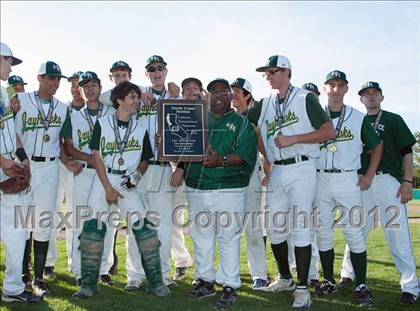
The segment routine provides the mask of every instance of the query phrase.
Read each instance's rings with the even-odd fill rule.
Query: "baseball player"
[[[362,192],[362,198],[367,220],[366,225],[363,229],[366,241],[373,224],[374,213],[380,219],[389,248],[396,267],[400,275],[401,294],[399,303],[406,304],[414,304],[419,294],[419,282],[416,272],[416,266],[408,224],[406,203],[412,198],[413,170],[413,156],[412,147],[416,141],[403,119],[398,115],[382,109],[382,103],[384,98],[381,87],[377,82],[369,81],[364,84],[359,91],[360,99],[367,109],[367,121],[373,128],[383,142],[384,148],[383,154],[370,188]],[[341,285],[348,285],[355,278],[356,266],[352,264],[348,248],[346,245],[341,273]],[[373,155],[365,147],[362,154],[362,164],[360,173],[365,175],[369,168],[368,164]]]
[[[245,227],[245,231],[247,239],[247,250],[248,264],[253,282],[252,289],[257,290],[264,288],[268,285],[266,267],[265,245],[264,243],[261,217],[257,218],[261,210],[261,197],[262,193],[260,172],[262,166],[262,162],[259,156],[251,177],[250,183],[246,191],[245,209],[244,210],[250,217]],[[231,84],[232,92],[232,103],[237,112],[246,116],[248,111],[249,105],[253,102],[252,91],[252,86],[248,80],[242,78],[238,78]]]
[[[39,297],[33,295],[32,293],[25,291],[25,285],[21,279],[22,269],[22,262],[24,254],[26,235],[26,227],[15,227],[15,207],[23,207],[24,203],[24,193],[6,194],[0,190],[0,201],[1,205],[0,214],[0,238],[5,247],[5,256],[2,261],[5,265],[5,272],[1,297],[2,302],[39,302]],[[11,108],[6,90],[1,85],[0,93],[0,182],[9,178],[8,174],[13,167],[23,165],[29,166],[29,161],[26,153],[19,138],[16,134],[13,113]],[[5,43],[0,42],[0,77],[2,81],[6,81],[11,71],[11,66],[21,64],[21,60],[13,56],[11,49]],[[15,157],[20,161],[14,161]]]
[[[94,179],[90,194],[89,203],[94,212],[103,212],[107,215],[108,210],[117,210],[126,218],[128,225],[135,237],[137,252],[141,253],[141,259],[148,282],[148,290],[158,296],[168,296],[170,292],[163,282],[159,252],[159,242],[156,231],[146,217],[146,209],[137,191],[137,185],[142,175],[147,169],[147,159],[153,156],[146,128],[137,120],[136,115],[141,94],[139,87],[129,82],[123,82],[116,86],[111,93],[111,99],[117,109],[117,113],[97,119],[89,145],[93,152],[93,161],[97,174]],[[96,282],[99,274],[101,257],[103,251],[105,234],[113,227],[99,216],[84,222],[83,229],[80,236],[81,266],[81,289],[73,295],[78,298],[86,298],[92,296],[98,289]]]
[[[56,210],[59,211],[63,203],[64,205],[64,211],[72,211],[73,187],[73,172],[68,170],[62,161],[59,161],[59,182],[56,206]],[[70,84],[70,91],[73,99],[68,104],[68,109],[70,114],[81,110],[84,106],[85,102],[80,92],[78,84],[79,82],[79,78],[82,73],[81,71],[77,71],[67,78],[67,80]],[[55,279],[55,274],[54,269],[55,263],[58,257],[56,246],[56,237],[60,230],[52,229],[50,238],[46,264],[44,271],[44,277],[46,278]],[[72,271],[72,258],[71,254],[73,233],[72,232],[72,228],[66,228],[66,245],[68,265],[69,271]]]
[[[349,246],[351,261],[357,268],[355,272],[357,281],[354,292],[357,305],[368,306],[372,304],[372,298],[366,283],[366,274],[367,264],[366,245],[360,224],[363,220],[362,210],[361,191],[369,188],[382,154],[383,146],[371,127],[365,119],[363,114],[352,107],[344,104],[343,99],[348,90],[348,83],[345,73],[335,69],[327,75],[324,85],[324,90],[328,98],[328,104],[326,111],[335,128],[336,136],[320,145],[321,154],[317,164],[317,178],[316,197],[314,206],[317,210],[318,226],[316,230],[319,253],[324,276],[324,280],[316,289],[316,295],[328,295],[337,291],[334,276],[334,235],[336,211],[336,206],[340,207],[340,218],[338,226],[343,229],[345,239]],[[358,178],[357,170],[361,167],[360,158],[364,144],[371,154],[371,159],[366,172]]]
[[[317,245],[315,241],[315,235],[313,235],[313,241],[311,242],[312,252],[311,261],[308,279],[308,284],[315,288],[320,284],[319,279],[319,266],[318,268],[319,260],[319,253]],[[289,234],[287,241],[289,250],[289,264],[292,271],[296,271],[296,263],[293,250],[294,248],[293,242]],[[302,85],[302,89],[309,91],[313,94],[319,99],[320,93],[317,86],[312,83],[306,83]]]
[[[170,278],[171,266],[170,260],[171,252],[171,245],[173,230],[172,214],[175,190],[170,184],[172,172],[172,168],[169,162],[160,162],[157,158],[157,145],[152,143],[153,158],[148,161],[149,167],[142,179],[139,188],[142,198],[149,212],[156,214],[159,219],[159,226],[157,227],[158,237],[161,244],[160,253],[161,257],[162,271],[165,284],[169,286],[177,284]],[[137,116],[140,122],[146,125],[150,137],[154,139],[157,132],[157,103],[162,99],[172,98],[166,89],[165,82],[168,71],[167,64],[161,56],[153,55],[147,59],[146,66],[146,75],[149,79],[151,83],[151,87],[146,87],[146,92],[153,94],[153,100],[141,106]],[[138,252],[133,252],[135,242],[132,236],[128,240],[127,268],[128,282],[126,286],[126,290],[134,290],[139,288],[145,278]]]
[[[288,58],[280,55],[274,55],[269,58],[266,66],[258,67],[256,71],[263,72],[271,87],[279,92],[264,99],[249,112],[249,116],[260,129],[269,161],[274,164],[271,174],[267,195],[267,203],[269,215],[268,233],[271,243],[274,256],[280,273],[274,281],[267,287],[266,291],[291,291],[295,289],[289,268],[287,238],[289,228],[294,245],[298,282],[294,295],[293,308],[309,308],[311,299],[307,284],[309,270],[311,258],[311,249],[312,233],[307,220],[311,214],[315,194],[316,178],[316,159],[319,155],[319,147],[318,143],[334,137],[335,132],[318,100],[313,94],[294,86],[290,83],[292,68]],[[291,215],[302,215],[307,217],[294,216],[293,223],[289,225],[288,220]],[[274,217],[280,213],[281,217]]]
[[[16,75],[13,75],[8,78],[8,85],[6,89],[9,100],[16,94],[21,92],[25,92],[25,85],[28,85],[27,84],[21,77]],[[14,114],[20,109],[18,101],[14,101],[12,106],[11,107]]]
[[[48,61],[41,65],[38,74],[39,90],[34,92],[17,94],[22,108],[16,113],[16,132],[20,137],[30,160],[31,174],[31,190],[29,194],[29,206],[33,208],[33,212],[35,216],[35,223],[31,229],[33,234],[34,256],[34,278],[32,285],[35,294],[41,296],[51,293],[47,283],[43,280],[43,276],[51,231],[54,226],[54,213],[56,209],[56,205],[58,182],[58,158],[60,154],[60,141],[61,131],[65,122],[69,117],[67,106],[53,96],[60,85],[60,80],[63,76],[60,67],[54,62]],[[77,174],[80,165],[65,158],[61,158],[65,163],[66,167]],[[42,220],[45,214],[52,216],[50,225],[43,224]]]
[[[74,111],[71,116],[71,122],[66,123],[66,127],[63,130],[63,135],[65,139],[65,147],[68,155],[83,165],[83,169],[81,173],[74,177],[74,181],[73,186],[75,195],[72,200],[73,204],[71,210],[73,214],[72,223],[72,244],[70,254],[72,261],[72,271],[76,276],[77,284],[80,285],[81,281],[80,252],[79,248],[80,244],[78,237],[81,234],[82,226],[78,224],[76,217],[81,217],[82,208],[88,206],[88,201],[94,178],[96,174],[93,163],[92,150],[90,150],[88,145],[90,140],[95,122],[100,118],[108,116],[116,112],[112,106],[102,105],[98,100],[101,89],[101,82],[96,73],[88,71],[80,75],[78,84],[82,92],[83,97],[87,106],[78,111]],[[107,262],[108,258],[103,255],[100,273],[101,280],[107,278],[108,273]],[[104,249],[112,250],[113,237],[110,233],[104,243]],[[102,283],[109,283],[103,281]]]
[[[196,299],[201,299],[215,295],[214,281],[223,286],[223,293],[214,306],[218,309],[225,309],[235,302],[237,297],[236,290],[241,286],[240,275],[240,226],[234,215],[242,217],[245,204],[245,191],[256,163],[257,143],[255,130],[245,117],[238,114],[231,108],[231,91],[229,82],[220,78],[212,81],[208,84],[207,89],[210,93],[209,99],[210,111],[208,115],[209,143],[209,150],[203,162],[188,163],[185,170],[186,174],[185,179],[190,216],[192,221],[191,234],[194,244],[194,254],[196,271],[195,275],[196,281],[189,296]],[[218,270],[214,270],[215,242],[219,245],[220,259]],[[224,226],[219,228],[217,218]],[[203,219],[202,214],[208,215]]]

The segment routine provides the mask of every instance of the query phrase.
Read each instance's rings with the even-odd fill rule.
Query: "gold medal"
[[[121,167],[124,163],[124,159],[123,158],[119,158],[118,161],[118,163]]]
[[[333,145],[330,145],[329,150],[333,153],[335,153],[337,150],[337,146],[335,144],[331,144]]]
[[[43,138],[44,142],[49,142],[50,138],[51,137],[47,134],[44,134]]]

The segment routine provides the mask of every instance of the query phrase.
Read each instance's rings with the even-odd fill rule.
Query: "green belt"
[[[317,168],[317,172],[330,173],[337,173],[352,172],[356,170],[349,170],[333,169],[325,169],[327,170],[320,169],[322,170],[318,169]]]
[[[109,168],[107,170],[108,174],[109,173],[117,175],[122,175],[126,174],[126,170],[116,170]]]
[[[310,159],[306,156],[305,155],[301,156],[297,156],[297,157],[280,160],[278,160],[274,161],[274,164],[277,165],[288,165],[309,160]]]

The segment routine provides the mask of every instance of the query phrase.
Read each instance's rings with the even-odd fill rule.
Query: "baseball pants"
[[[241,286],[240,273],[240,246],[241,224],[238,219],[242,220],[245,202],[245,194],[246,188],[225,189],[217,190],[199,190],[186,187],[190,216],[190,220],[192,224],[190,232],[194,245],[195,279],[202,279],[209,282],[215,281],[222,286],[229,286],[233,288],[238,288]],[[215,272],[214,265],[216,242],[218,243],[220,257],[218,270]]]
[[[384,234],[387,241],[390,252],[398,272],[400,273],[400,280],[401,290],[417,296],[419,295],[419,280],[416,274],[416,265],[413,253],[412,245],[408,222],[406,205],[401,203],[400,198],[396,196],[400,185],[397,179],[389,174],[382,174],[374,177],[371,187],[367,190],[362,192],[363,204],[367,222],[363,229],[365,241],[367,239],[370,231],[374,225],[374,210],[377,209],[377,214],[384,230]],[[352,265],[350,261],[348,246],[346,245],[341,273],[341,277],[345,277],[354,279],[354,273]]]

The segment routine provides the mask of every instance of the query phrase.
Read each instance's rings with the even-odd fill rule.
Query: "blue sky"
[[[254,89],[254,96],[259,99],[271,92],[266,81],[254,69],[264,64],[270,55],[281,54],[288,56],[293,66],[292,84],[299,86],[305,82],[314,82],[321,88],[327,72],[337,69],[346,72],[349,82],[349,91],[344,102],[365,112],[356,93],[362,84],[369,80],[378,81],[382,85],[385,97],[383,108],[403,115],[411,130],[420,130],[419,120],[420,110],[420,4],[416,2],[210,2],[52,2],[15,2],[1,1],[1,40],[11,46],[14,54],[24,60],[24,64],[14,67],[14,73],[20,75],[29,83],[27,90],[37,89],[36,76],[40,63],[49,60],[57,61],[66,75],[78,70],[93,70],[102,78],[104,89],[113,87],[106,76],[113,61],[122,60],[128,62],[133,69],[133,82],[144,85],[148,82],[144,75],[145,58],[153,54],[162,55],[168,63],[168,81],[181,82],[186,76],[197,76],[206,84],[213,78],[222,77],[232,80],[239,76],[250,80]],[[69,84],[63,80],[56,96],[64,101],[70,99]],[[326,105],[326,96],[322,94],[321,103]]]

